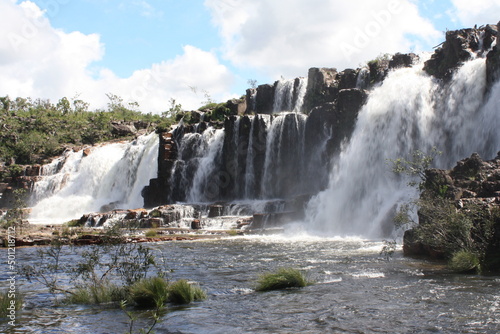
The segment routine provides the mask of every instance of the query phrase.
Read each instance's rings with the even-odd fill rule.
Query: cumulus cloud
[[[188,45],[184,46],[182,54],[173,59],[154,64],[149,68],[138,70],[127,78],[119,78],[110,69],[96,67],[95,62],[101,60],[105,53],[105,48],[98,34],[85,34],[76,31],[67,33],[52,27],[49,18],[37,5],[30,1],[25,1],[18,4],[14,1],[0,1],[0,10],[2,17],[0,24],[0,88],[0,96],[43,98],[54,102],[63,97],[71,98],[77,96],[81,99],[90,103],[92,108],[104,107],[107,102],[106,92],[120,96],[127,102],[139,102],[142,111],[161,112],[169,108],[169,98],[174,98],[186,108],[197,108],[206,98],[201,93],[195,94],[189,87],[196,87],[199,92],[208,91],[214,99],[230,98],[227,93],[234,77],[227,68],[219,62],[215,54]]]
[[[496,24],[500,19],[499,12],[500,14],[500,2],[497,0],[477,0],[473,2],[465,0],[452,0],[452,4],[454,5],[455,9],[451,11],[451,18],[457,20],[465,26],[470,26],[488,24]]]
[[[254,68],[274,77],[281,75],[288,77],[303,75],[309,67],[327,66],[341,69],[355,67],[383,53],[422,51],[423,45],[432,44],[442,36],[427,19],[420,16],[416,4],[409,0],[397,0],[375,1],[368,0],[346,1],[294,0],[280,1],[258,0],[206,0],[205,4],[212,13],[213,22],[219,29],[224,41],[224,54],[234,65]]]

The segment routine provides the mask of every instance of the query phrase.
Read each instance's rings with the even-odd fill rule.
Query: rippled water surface
[[[186,242],[170,242],[147,245],[157,252],[161,252],[168,260],[172,279],[186,278],[200,283],[208,294],[208,300],[187,306],[168,309],[155,329],[156,333],[495,333],[500,332],[500,278],[495,276],[469,276],[448,274],[437,266],[403,257],[398,251],[389,262],[379,255],[383,242],[357,239],[286,238],[273,236],[260,236]],[[128,319],[123,311],[105,307],[65,306],[54,307],[49,295],[38,286],[19,280],[19,288],[26,292],[24,309],[19,315],[21,320],[18,326],[10,327],[3,323],[0,327],[0,332],[13,333],[125,333],[128,329]],[[261,293],[254,292],[255,281],[259,274],[280,267],[291,267],[305,270],[316,284],[300,289]],[[35,248],[16,249],[18,263],[26,263],[34,258]],[[134,326],[137,330],[151,322],[150,314],[143,312]],[[2,262],[2,286],[6,285],[6,264]]]

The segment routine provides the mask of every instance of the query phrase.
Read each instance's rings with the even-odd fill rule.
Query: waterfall
[[[178,138],[179,149],[178,159],[172,166],[169,189],[175,202],[203,203],[222,201],[241,201],[285,198],[290,199],[303,194],[313,194],[324,188],[325,183],[317,182],[309,177],[308,171],[314,170],[314,179],[321,180],[327,178],[326,144],[332,133],[321,124],[318,129],[317,119],[308,127],[308,116],[300,113],[286,112],[278,114],[235,117],[228,118],[225,123],[225,130],[217,130],[210,126],[201,134],[195,133],[186,133]],[[307,147],[306,151],[306,137],[308,137]]]
[[[203,140],[206,145],[205,149],[198,161],[198,165],[193,179],[193,183],[188,195],[188,200],[192,203],[211,201],[218,199],[219,191],[219,172],[217,169],[224,138],[224,131],[211,128],[207,128],[202,135]]]
[[[497,106],[500,97],[499,84],[494,87],[488,102],[484,104],[486,76],[485,59],[476,59],[466,63],[457,70],[450,83],[442,84],[423,72],[421,64],[413,67],[392,71],[379,87],[375,88],[370,94],[367,102],[360,112],[354,132],[348,145],[342,152],[332,169],[328,188],[310,200],[307,210],[307,223],[310,229],[323,234],[342,235],[361,235],[367,237],[377,237],[392,230],[391,218],[398,203],[408,197],[417,195],[406,186],[406,180],[395,176],[391,171],[387,159],[408,158],[416,149],[428,153],[434,146],[443,153],[436,162],[438,168],[451,168],[457,161],[475,152],[486,158],[491,158],[500,147],[498,110]]]
[[[302,107],[304,98],[306,93],[307,85],[307,79],[303,78],[298,78],[291,80],[286,80],[282,79],[276,82],[273,105],[273,113],[277,113],[285,111],[301,112]]]
[[[62,223],[69,220],[78,218],[85,213],[100,211],[103,206],[110,208],[136,208],[144,206],[141,194],[142,188],[157,174],[158,137],[154,132],[130,142],[108,144],[92,148],[88,155],[81,150],[76,152],[70,151],[66,152],[64,156],[54,160],[51,164],[44,166],[41,179],[34,185],[32,202],[35,202],[30,217],[30,222],[51,223]]]
[[[284,111],[292,111],[293,96],[294,80],[279,80],[276,85],[274,101],[273,109],[273,113]]]
[[[300,188],[300,180],[297,176],[302,174],[304,155],[304,133],[307,116],[303,114],[295,113],[285,113],[274,117],[267,135],[266,151],[263,176],[261,186],[261,192],[264,198],[278,198],[289,197],[296,194]]]

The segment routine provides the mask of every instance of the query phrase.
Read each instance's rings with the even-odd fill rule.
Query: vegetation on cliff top
[[[140,122],[154,130],[168,130],[175,121],[175,117],[170,111],[180,110],[180,106],[171,99],[172,107],[161,115],[140,112],[138,103],[125,104],[121,98],[115,95],[107,94],[109,101],[107,108],[90,111],[88,103],[76,98],[71,100],[62,97],[55,105],[48,100],[24,98],[19,97],[12,99],[8,96],[0,97],[0,163],[13,164],[31,164],[40,163],[46,158],[58,155],[63,152],[66,146],[92,145],[96,143],[131,136],[113,130],[112,123]]]

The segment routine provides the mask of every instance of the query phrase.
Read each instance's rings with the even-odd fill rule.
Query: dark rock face
[[[488,86],[491,87],[500,77],[500,52],[498,44],[487,54],[486,68],[487,66],[487,78]],[[484,41],[485,47],[489,46],[490,47],[494,38],[498,36],[498,31],[500,31],[500,21],[496,26],[488,25],[486,29],[486,35]]]
[[[340,149],[340,145],[342,141],[350,137],[354,129],[358,114],[362,107],[365,103],[367,98],[367,93],[363,90],[354,88],[352,89],[344,89],[340,91],[337,103],[337,107],[333,116],[334,121],[332,135],[329,144],[331,148],[331,153],[334,153]]]
[[[175,135],[171,133],[161,133],[160,136],[158,162],[158,177],[154,179],[151,179],[149,185],[142,190],[142,195],[144,199],[144,207],[152,207],[172,202],[170,187],[171,172],[176,161],[178,152],[177,151],[177,144],[173,137]]]
[[[389,61],[390,60],[382,58],[384,59],[379,59],[368,62],[369,73],[370,83],[372,85],[382,82],[385,78],[388,72],[389,68]]]
[[[419,58],[419,56],[413,53],[407,54],[396,53],[389,62],[388,67],[390,68],[388,69],[393,69],[407,67],[411,67]]]
[[[338,86],[339,90],[346,89],[357,88],[357,81],[358,71],[353,69],[345,69],[345,70],[339,73],[338,76]]]
[[[430,59],[425,63],[424,70],[431,75],[439,79],[447,80],[451,78],[453,71],[457,68],[464,62],[472,58],[472,52],[483,52],[489,49],[493,40],[493,30],[491,26],[487,26],[479,29],[464,29],[446,32],[446,39],[442,46],[437,49]]]
[[[42,166],[38,165],[25,165],[21,174],[13,177],[9,177],[4,180],[5,182],[0,183],[0,208],[4,208],[6,209],[14,207],[16,203],[16,197],[20,196],[20,198],[25,204],[30,204],[30,198],[34,185],[40,178]],[[22,190],[24,193],[16,194],[16,190]],[[0,173],[2,170],[3,166],[0,166]]]
[[[255,110],[260,113],[267,114],[271,114],[273,111],[274,99],[275,85],[264,84],[257,87],[257,91],[255,103]]]
[[[338,86],[337,77],[338,73],[335,68],[310,68],[308,74],[308,84],[303,109],[307,114],[314,107],[330,102],[334,102],[338,95]]]
[[[230,109],[230,114],[233,115],[243,115],[247,109],[247,103],[246,99],[239,100],[237,99],[227,100],[226,106]]]

